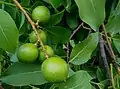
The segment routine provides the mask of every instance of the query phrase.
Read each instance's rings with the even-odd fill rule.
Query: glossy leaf
[[[92,78],[86,71],[84,71],[80,70],[82,71],[77,71],[74,75],[67,79],[67,81],[61,83],[55,84],[57,85],[51,86],[53,87],[49,89],[58,89],[56,88],[61,89],[91,89],[92,88],[92,84],[91,86],[90,81]]]
[[[21,13],[21,21],[19,29],[22,29],[20,28],[24,25],[25,21],[25,17],[23,13]]]
[[[71,31],[69,29],[58,26],[54,26],[52,27],[46,28],[46,29],[48,33],[48,38],[55,43],[66,43],[68,41]]]
[[[113,40],[113,42],[118,52],[120,53],[120,35],[117,35],[112,38]]]
[[[30,2],[30,0],[21,0],[22,6],[27,6],[25,7],[29,6]]]
[[[8,14],[9,12],[9,15],[13,18],[14,22],[18,17],[16,16],[17,14],[18,8],[17,8],[13,6],[11,6],[5,5],[5,10]]]
[[[118,2],[116,8],[115,7],[114,11],[112,11],[110,15],[109,20],[112,18],[116,17],[116,16],[120,15],[120,0],[118,0]]]
[[[106,26],[107,31],[115,34],[118,33],[120,33],[120,29],[119,31],[120,27],[120,16],[119,15],[115,17],[110,20],[109,21]]]
[[[3,68],[2,64],[3,58],[2,59],[1,48],[0,51],[0,77],[2,74],[2,68]]]
[[[0,20],[1,18],[0,23],[0,40],[1,44],[0,42],[0,48],[4,48],[3,49],[8,51],[11,52],[15,52],[16,47],[18,42],[18,30],[13,20],[9,14],[3,10],[0,9]]]
[[[119,31],[120,27],[119,28],[120,24],[120,0],[119,0],[117,5],[115,9],[111,14],[108,20],[108,24],[107,22],[106,28],[108,32],[116,34],[116,33],[120,33],[120,29]]]
[[[104,80],[106,76],[105,77],[105,73],[103,69],[101,69],[98,67],[96,72],[97,78],[99,82]]]
[[[69,67],[69,72],[68,77],[70,77],[76,73],[70,68]]]
[[[79,23],[76,17],[74,16],[69,16],[71,15],[67,16],[66,17],[66,21],[69,27],[74,30],[79,24]]]
[[[70,62],[76,65],[83,64],[88,61],[91,57],[92,52],[94,51],[97,46],[98,42],[98,33],[92,33],[89,37],[82,42],[77,44],[72,50],[70,57],[71,61],[70,59]]]
[[[3,78],[0,78],[1,81],[7,84],[15,86],[23,86],[32,84],[33,85],[40,85],[48,82],[44,79],[44,78],[42,74],[40,68],[41,70],[40,65],[32,64],[26,64],[20,63],[16,63],[14,64],[9,68],[8,69],[5,73],[7,76],[1,77]]]
[[[97,30],[104,21],[105,17],[105,0],[75,0],[76,3],[78,7],[79,11],[79,15],[82,20],[89,25],[90,25],[92,29]]]
[[[66,10],[68,11],[68,13],[71,7],[72,1],[70,0],[66,0],[66,5],[67,3]]]
[[[59,7],[62,3],[64,1],[62,0],[43,0],[49,3],[55,8]]]
[[[62,10],[62,11],[56,14],[51,15],[50,21],[48,25],[48,26],[52,26],[57,24],[61,21],[65,10]]]

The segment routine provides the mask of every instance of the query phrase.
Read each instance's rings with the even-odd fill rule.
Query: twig
[[[120,75],[120,69],[118,65],[117,64],[116,60],[115,55],[111,46],[110,42],[108,38],[106,29],[104,24],[102,24],[102,25],[105,35],[106,40],[111,53],[111,58],[113,59],[114,65]]]
[[[67,50],[67,62],[69,62],[69,56],[70,52],[69,45],[69,41],[68,41],[66,46]]]
[[[113,73],[113,66],[114,65],[110,64],[111,74],[112,81],[112,85],[113,89],[116,89],[115,86]]]
[[[104,45],[110,56],[112,59],[111,54],[111,53],[108,47],[105,43],[104,41]],[[116,62],[118,66],[120,64]],[[113,63],[114,63],[114,62],[113,61]],[[114,65],[115,67],[115,64]]]
[[[73,32],[69,38],[69,40],[72,39],[72,38],[81,27],[84,23],[82,22]]]
[[[102,56],[100,56],[103,61],[103,63],[105,68],[106,74],[107,72],[107,77],[110,81],[111,83],[111,74],[109,66],[107,60],[104,47],[104,42],[102,37],[100,33],[99,34],[99,43],[100,55]]]
[[[81,27],[84,23],[82,22],[73,32],[70,36],[68,41],[67,44],[66,49],[67,47],[67,63],[69,60],[69,52],[70,54],[69,50],[70,52],[69,46],[69,42],[76,33]]]
[[[106,49],[107,50],[109,55],[111,56],[111,53],[109,49],[107,44],[104,42],[104,45]]]
[[[39,36],[39,35],[35,26],[35,24],[32,20],[27,13],[20,4],[17,0],[13,0],[13,1],[17,6],[24,14],[28,20],[28,21],[31,25],[38,39],[38,42],[40,42],[40,44],[44,52],[46,53],[46,58],[48,58],[48,56],[46,52],[45,52],[45,48],[41,39]]]
[[[91,28],[85,27],[83,24],[82,26],[83,28],[89,30],[89,35],[92,31],[91,30]]]
[[[0,89],[4,89],[1,85],[0,88]]]
[[[4,89],[4,86],[3,88],[1,81],[0,83],[0,89]]]
[[[82,26],[84,29],[91,30],[91,28],[85,27],[83,24]]]

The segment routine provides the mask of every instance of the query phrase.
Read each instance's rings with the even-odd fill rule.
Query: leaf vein
[[[1,30],[0,30],[2,33],[6,41],[9,45],[10,49],[11,48],[10,43],[5,34],[4,35],[4,31],[2,27],[1,28],[1,24],[0,26]]]

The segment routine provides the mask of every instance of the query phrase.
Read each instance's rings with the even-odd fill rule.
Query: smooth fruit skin
[[[44,6],[37,6],[32,12],[32,19],[35,21],[39,21],[41,23],[45,23],[49,21],[50,17],[50,12],[48,8]]]
[[[29,40],[32,44],[33,43],[37,42],[38,39],[34,31],[32,31],[29,35]],[[45,42],[46,44],[47,38],[46,33],[42,30],[38,30],[39,37],[40,37],[44,44]]]
[[[68,73],[68,65],[62,58],[58,57],[51,57],[47,59],[46,59],[43,63],[41,67],[41,68],[43,75],[48,82],[58,82],[65,81],[67,79]]]
[[[52,48],[50,46],[46,45],[45,44],[45,52],[43,51],[42,48],[40,48],[39,59],[42,63],[46,58],[45,55],[45,53],[46,52],[49,57],[50,57],[54,56],[54,52]]]
[[[28,63],[32,63],[33,62],[37,59],[38,55],[38,49],[34,44],[30,43],[25,43],[27,44],[23,44],[22,47],[21,45],[17,52],[17,56],[19,61],[21,62]]]

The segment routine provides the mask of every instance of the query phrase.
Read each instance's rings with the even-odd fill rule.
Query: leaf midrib
[[[4,33],[4,31],[1,25],[0,26],[1,30],[0,30],[2,33],[4,37],[10,48],[12,48],[9,41]]]
[[[82,53],[86,47],[87,48],[89,44],[90,44],[92,40],[92,38],[90,42],[88,42],[88,44],[79,52],[78,52],[76,56],[72,59],[69,61],[72,62],[80,53],[81,55],[81,51]]]
[[[31,72],[24,72],[15,74],[7,75],[9,76],[13,76],[26,74],[35,73],[40,73],[42,71],[35,71]],[[7,77],[7,76],[6,75],[6,77]]]
[[[48,32],[58,37],[61,36],[54,33],[54,32],[47,30]]]
[[[93,0],[90,0],[93,8],[94,12],[96,12],[95,6]]]

